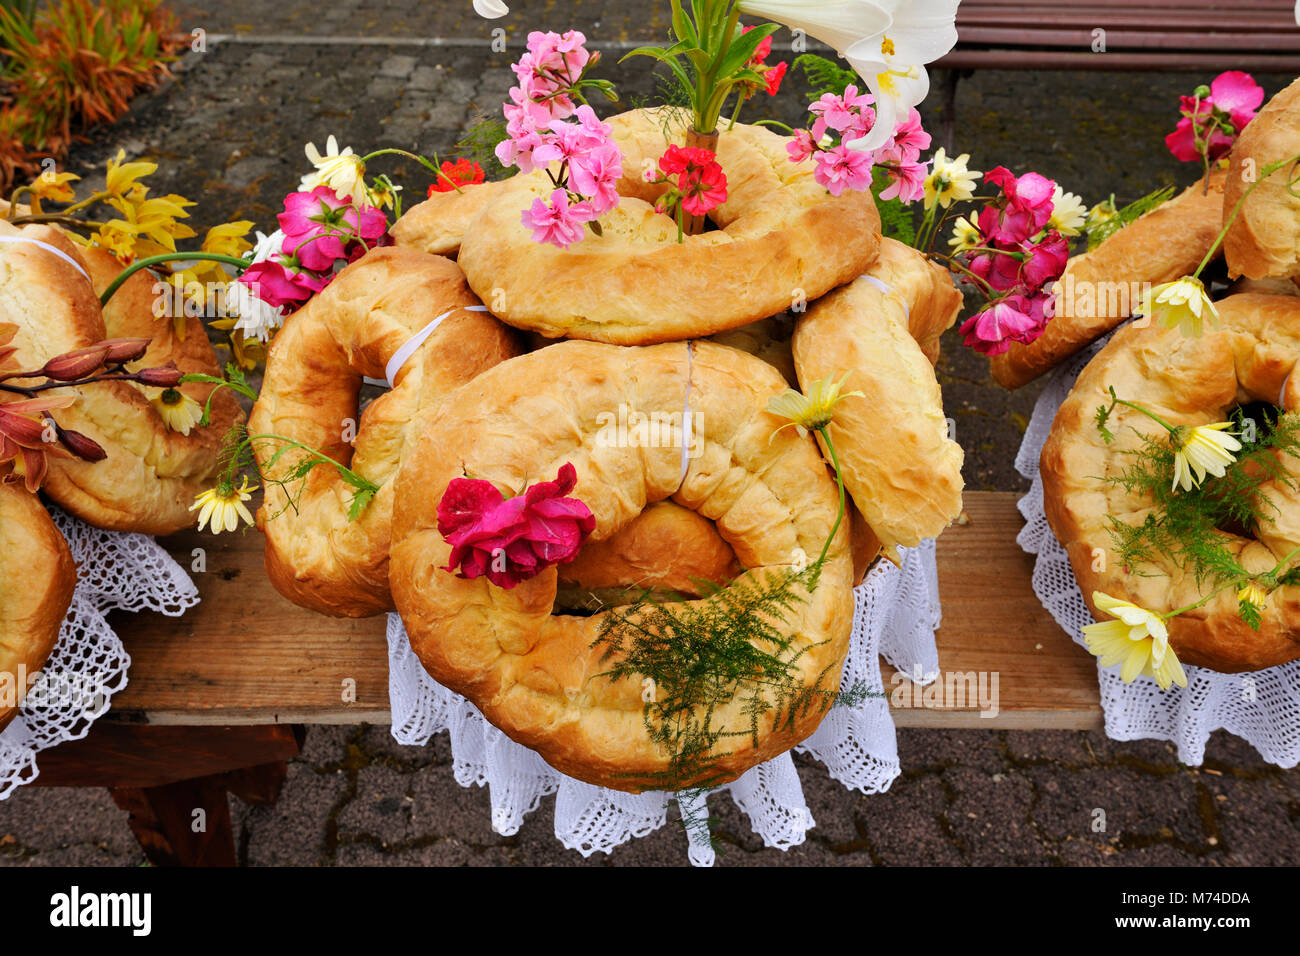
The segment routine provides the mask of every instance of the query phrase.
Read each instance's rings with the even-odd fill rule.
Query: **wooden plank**
[[[1016,507],[1019,494],[970,492],[964,496],[969,523],[950,527],[939,540],[937,556],[943,623],[936,637],[941,672],[930,693],[917,688],[886,665],[882,667],[885,692],[890,694],[896,725],[915,727],[1046,729],[1094,729],[1102,726],[1095,659],[1066,635],[1034,595],[1031,584],[1034,559],[1014,542],[1024,523]],[[995,706],[983,707],[978,699],[981,680],[989,695],[996,688]]]
[[[960,69],[1045,70],[1085,70],[1151,72],[1196,72],[1225,69],[1224,52],[1118,51],[1093,54],[1090,50],[1061,51],[1014,49],[967,49],[959,47],[931,65],[937,68]],[[1230,68],[1250,71],[1288,73],[1300,72],[1300,54],[1276,54],[1232,51],[1230,55]]]
[[[179,620],[150,614],[117,616],[115,622],[133,658],[129,686],[115,697],[109,719],[183,725],[390,722],[384,618],[338,621],[293,606],[274,591],[262,568],[260,535],[252,532],[239,536],[181,535],[163,542],[185,567],[191,566],[193,548],[205,548],[206,571],[192,574],[204,601]],[[1014,542],[1021,525],[1015,494],[972,492],[965,497],[970,524],[952,527],[941,537],[938,552],[944,623],[938,637],[943,672],[998,674],[998,716],[981,719],[978,705],[935,709],[918,695],[916,705],[897,709],[901,726],[988,727],[1094,727],[1100,725],[1094,659],[1072,642],[1041,608],[1029,585],[1033,561]],[[893,685],[887,668],[885,689],[905,698],[904,682]],[[347,680],[355,681],[355,703],[342,701]]]
[[[299,754],[303,738],[292,726],[207,726],[195,727],[149,726],[106,719],[98,721],[85,738],[69,741],[40,754],[34,786],[100,786],[131,789],[156,789],[191,779],[228,774],[250,766],[281,762]]]

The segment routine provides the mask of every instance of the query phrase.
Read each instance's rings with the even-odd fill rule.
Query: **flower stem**
[[[1285,159],[1265,166],[1259,173],[1255,181],[1251,183],[1242,194],[1225,221],[1214,242],[1208,250],[1192,275],[1193,278],[1198,278],[1220,247],[1226,237],[1227,233],[1235,221],[1245,201],[1254,189],[1275,172],[1284,166],[1300,162],[1300,153]],[[1205,183],[1208,190],[1208,169]]]
[[[830,546],[837,533],[846,512],[846,493],[836,451],[828,429],[828,425],[816,430],[824,441],[831,458],[837,483],[839,503],[837,515],[834,523],[823,547],[818,563],[824,562]]]
[[[248,259],[223,254],[200,252],[189,253],[178,252],[157,255],[138,260],[126,268],[104,291],[100,297],[101,306],[106,305],[119,288],[135,273],[151,266],[173,261],[215,261],[245,269],[251,264]]]

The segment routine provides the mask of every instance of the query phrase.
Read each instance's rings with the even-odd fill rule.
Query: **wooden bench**
[[[191,567],[193,548],[205,548],[206,572],[194,574],[203,602],[179,619],[150,614],[117,616],[114,621],[132,657],[128,684],[88,737],[39,754],[36,785],[109,787],[120,807],[131,811],[131,825],[151,859],[158,863],[234,864],[235,856],[227,792],[250,802],[273,802],[285,773],[284,761],[298,753],[306,724],[390,723],[385,620],[332,620],[295,607],[275,592],[263,570],[261,536],[250,532],[240,536],[183,535],[163,541],[183,567]],[[925,706],[922,694],[885,667],[884,690],[906,689],[913,705],[894,709],[895,722],[901,727],[1099,729],[1102,725],[1095,660],[1068,638],[1043,609],[1029,586],[1033,562],[1014,541],[1022,525],[1014,494],[973,492],[965,497],[970,523],[948,529],[937,549],[944,623],[938,635],[941,674],[998,674],[998,713],[984,718],[972,693],[964,706]],[[194,833],[195,809],[203,809],[206,827]]]
[[[943,142],[951,149],[957,81],[978,69],[1154,71],[1204,73],[1206,81],[1226,69],[1300,74],[1300,33],[1292,0],[1082,0],[1068,3],[1057,0],[962,0],[957,16],[959,39],[957,47],[934,65],[944,71],[942,127]]]

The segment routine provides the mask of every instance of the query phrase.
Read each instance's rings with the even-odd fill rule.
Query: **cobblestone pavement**
[[[715,795],[710,805],[720,849],[718,865],[1284,865],[1300,860],[1300,775],[1262,763],[1251,747],[1220,733],[1213,738],[1202,768],[1181,767],[1166,744],[1151,742],[1117,744],[1098,734],[1057,731],[1004,732],[903,730],[898,737],[904,772],[887,793],[869,796],[846,791],[808,758],[796,759],[815,825],[805,843],[786,852],[763,847],[729,797]],[[659,865],[685,862],[685,831],[673,820],[647,837],[588,859],[561,847],[552,834],[554,798],[546,798],[517,834],[505,838],[491,831],[488,793],[455,783],[445,734],[429,748],[399,747],[381,727],[333,728],[311,728],[303,755],[291,762],[285,789],[274,808],[233,805],[240,859],[250,865]],[[124,817],[104,791],[25,788],[0,805],[0,865],[137,865],[143,858],[127,830]],[[1104,831],[1093,830],[1099,811],[1104,813]]]
[[[205,30],[208,51],[186,56],[171,83],[137,101],[129,118],[78,148],[69,165],[90,176],[120,147],[161,160],[158,188],[199,200],[196,227],[243,216],[271,229],[279,198],[298,182],[304,143],[333,135],[355,147],[399,146],[447,156],[478,114],[496,111],[513,79],[508,67],[526,29],[579,27],[605,48],[606,70],[630,105],[654,92],[642,69],[616,65],[621,46],[663,36],[662,2],[513,3],[506,52],[492,52],[489,25],[469,14],[470,3],[339,0],[328,5],[292,0],[270,5],[236,0],[179,5],[182,28]],[[724,850],[719,865],[840,864],[1279,864],[1300,862],[1300,774],[1266,765],[1244,742],[1216,733],[1203,768],[1184,767],[1165,743],[1113,743],[1097,732],[900,731],[903,775],[885,795],[846,792],[815,763],[801,758],[800,771],[816,825],[805,844],[786,853],[762,847],[728,797],[711,804]],[[488,794],[454,783],[445,736],[428,748],[400,748],[383,728],[313,728],[275,808],[235,807],[241,857],[250,864],[581,864],[585,860],[553,839],[551,797],[512,838],[490,831]],[[1037,169],[1091,202],[1114,192],[1121,201],[1195,176],[1162,148],[1180,94],[1203,78],[1180,75],[986,71],[962,81],[957,99],[955,147],[980,168]],[[0,864],[135,864],[142,860],[120,813],[102,791],[25,788],[0,806]],[[1025,486],[1011,464],[1038,391],[1032,387],[1009,395],[990,381],[986,362],[949,333],[940,367],[946,403],[966,453],[966,481],[970,488],[1012,490]],[[634,865],[685,861],[685,837],[672,823],[647,838],[584,862]],[[417,198],[428,179],[411,164],[384,167]],[[785,95],[773,116],[792,123],[801,111],[799,98]],[[1288,78],[1259,76],[1270,95]],[[937,130],[937,96],[922,109]],[[1091,829],[1098,808],[1106,813],[1104,833]]]

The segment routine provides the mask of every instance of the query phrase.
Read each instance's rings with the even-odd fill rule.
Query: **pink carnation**
[[[802,162],[812,155],[816,149],[816,145],[809,130],[801,129],[795,131],[793,137],[786,147],[788,153],[793,162]]]
[[[1007,352],[1013,340],[1027,344],[1040,334],[1042,327],[1041,320],[1034,317],[1034,307],[1024,295],[1013,295],[994,303],[962,324],[959,331],[965,338],[965,344],[981,354],[995,355]],[[1038,311],[1041,318],[1042,313],[1041,307]]]

